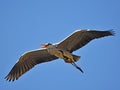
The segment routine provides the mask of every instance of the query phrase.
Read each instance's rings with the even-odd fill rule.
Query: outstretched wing
[[[55,59],[56,59],[58,58],[54,56],[49,54],[47,51],[47,49],[40,49],[42,50],[37,50],[28,52],[24,54],[24,55],[20,57],[19,61],[14,65],[12,69],[9,73],[5,78],[6,78],[6,80],[12,81],[16,80],[22,75],[33,67],[37,64],[45,62],[51,61]]]
[[[78,30],[76,31],[71,35],[64,40],[62,41],[58,44],[58,48],[69,51],[70,52],[72,52],[82,47],[88,43],[92,40],[94,39],[103,37],[108,36],[114,35],[113,31],[109,30],[107,31],[103,31],[89,30]]]

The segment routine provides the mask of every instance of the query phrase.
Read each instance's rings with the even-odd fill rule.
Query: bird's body
[[[79,60],[80,58],[81,57],[73,54],[72,53],[72,52],[77,50],[78,49],[82,47],[91,41],[91,40],[107,36],[111,36],[114,35],[113,31],[110,30],[106,31],[87,30],[78,30],[76,31],[72,34],[60,42],[56,44],[47,44],[41,45],[44,47],[41,49],[35,50],[27,52],[20,57],[18,61],[13,67],[11,71],[9,73],[5,78],[7,79],[5,80],[13,81],[18,79],[19,77],[32,68],[37,64],[44,63],[42,62],[47,62],[55,60],[59,58],[63,59],[66,63],[70,63],[74,66],[79,70],[82,72],[84,71],[79,67],[77,66],[75,62]]]
[[[65,50],[60,49],[55,45],[50,44],[50,45],[47,46],[47,49],[50,54],[60,58],[64,60],[65,62],[70,63],[75,62],[81,58],[78,56],[73,55],[73,54]]]

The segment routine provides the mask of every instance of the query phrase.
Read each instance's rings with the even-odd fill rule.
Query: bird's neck
[[[47,49],[50,54],[54,54],[55,51],[56,53],[57,47],[54,45],[49,45],[51,46],[47,47]]]

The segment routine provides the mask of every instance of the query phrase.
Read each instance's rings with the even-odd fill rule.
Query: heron
[[[39,64],[46,62],[49,62],[55,60],[59,58],[63,59],[66,63],[70,63],[71,64],[76,68],[83,73],[83,72],[82,68],[77,65],[76,63],[79,59],[80,61],[81,56],[80,56],[73,54],[73,52],[81,48],[90,42],[91,40],[101,38],[107,36],[114,36],[114,31],[112,30],[90,30],[87,29],[83,30],[77,30],[75,31],[70,35],[61,41],[57,43],[53,44],[49,43],[45,44],[41,44],[41,48],[36,50],[29,51],[24,53],[19,59],[5,78],[6,80],[11,81],[18,80],[18,78],[31,69],[36,65]]]

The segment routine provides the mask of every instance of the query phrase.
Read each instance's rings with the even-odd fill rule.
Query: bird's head
[[[53,44],[50,43],[46,43],[48,44],[41,44],[42,49],[43,48],[46,48],[51,45]]]

